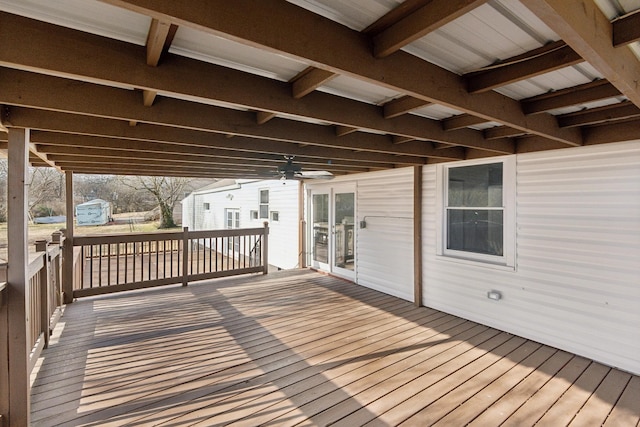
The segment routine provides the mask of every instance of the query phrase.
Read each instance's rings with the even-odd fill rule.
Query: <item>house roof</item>
[[[507,154],[640,139],[640,91],[636,85],[640,71],[640,4],[631,0],[359,0],[345,2],[333,0],[191,0],[185,3],[166,0],[0,0],[0,99],[3,127],[31,128],[31,164],[52,166],[73,172],[225,178],[258,178],[271,176],[287,154],[306,170],[321,169],[341,174]],[[0,132],[0,145],[8,138]]]

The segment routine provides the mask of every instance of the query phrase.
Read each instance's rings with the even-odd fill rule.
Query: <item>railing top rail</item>
[[[44,260],[45,252],[38,252],[36,256],[30,260],[28,267],[28,277],[31,278],[37,274],[45,265],[45,258]]]
[[[255,235],[264,234],[264,227],[260,227],[258,228],[250,228],[230,229],[208,230],[188,231],[188,238],[196,238],[219,237],[236,236]]]
[[[183,235],[183,232],[178,232],[141,233],[122,234],[74,236],[74,246],[78,246],[91,244],[110,243],[140,242],[143,241],[159,241],[175,239],[181,239]]]
[[[78,246],[96,244],[119,243],[153,241],[176,240],[184,238],[184,232],[180,231],[178,232],[140,233],[104,235],[96,235],[74,236],[74,246]],[[258,235],[264,233],[264,227],[258,227],[256,228],[228,229],[188,231],[186,236],[191,239],[204,238],[209,238],[233,236]]]

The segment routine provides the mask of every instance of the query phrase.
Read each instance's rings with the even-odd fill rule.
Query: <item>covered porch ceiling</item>
[[[293,155],[304,170],[328,170],[338,175],[414,165],[640,139],[640,42],[640,3],[634,0],[323,0],[191,0],[187,2],[161,0],[0,0],[0,96],[2,128],[31,128],[31,164],[77,173],[95,173],[226,178],[269,178],[284,161],[283,155]],[[7,134],[0,131],[0,142],[6,150]]]

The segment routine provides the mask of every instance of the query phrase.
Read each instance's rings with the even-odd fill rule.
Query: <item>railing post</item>
[[[269,222],[265,221],[264,226],[262,250],[263,270],[263,274],[268,274],[268,270],[269,266],[268,261],[268,238],[269,230],[268,223]]]
[[[188,227],[183,227],[183,255],[182,262],[183,260],[182,281],[182,286],[188,286],[189,268],[188,270],[189,264],[189,242]]]
[[[44,348],[47,348],[49,344],[50,332],[50,328],[49,303],[50,299],[49,292],[49,281],[50,277],[49,272],[49,263],[46,240],[37,240],[35,244],[37,252],[43,252],[43,266],[38,273],[38,281],[40,288],[40,299],[39,303],[40,313],[40,328],[44,338]]]

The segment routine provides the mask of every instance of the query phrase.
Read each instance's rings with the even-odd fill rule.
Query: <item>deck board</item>
[[[375,425],[500,425],[552,425],[585,424],[636,425],[640,419],[639,378],[565,352],[432,309],[414,307],[411,303],[341,280],[306,270],[298,270],[226,279],[82,299],[68,306],[32,377],[32,422],[33,426],[212,425],[254,426],[259,425]]]

